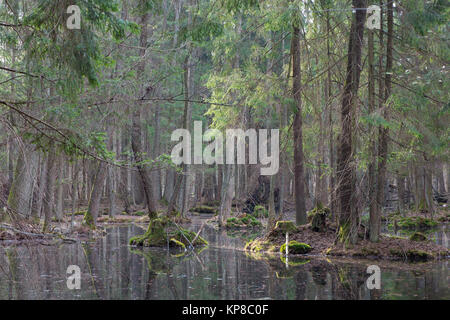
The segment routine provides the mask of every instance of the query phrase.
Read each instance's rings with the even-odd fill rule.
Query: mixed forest
[[[317,232],[330,242],[308,244],[325,250],[330,244],[380,243],[383,221],[389,220],[395,228],[417,223],[426,227],[449,221],[447,204],[450,185],[449,146],[449,24],[450,6],[446,0],[263,0],[1,0],[0,11],[0,236],[40,237],[57,234],[72,238],[74,231],[97,234],[105,222],[129,222],[131,216],[148,225],[146,234],[131,239],[131,244],[162,245],[166,240],[161,229],[175,223],[171,241],[179,245],[207,243],[198,234],[181,229],[178,224],[186,225],[194,213],[210,213],[218,228],[257,227],[262,221],[269,235],[265,238],[282,245],[286,234]],[[171,140],[172,131],[182,128],[193,131],[196,120],[206,129],[279,129],[279,170],[275,175],[260,175],[261,164],[249,164],[247,148],[245,164],[174,164],[170,155],[177,142]],[[71,4],[80,8],[80,29],[68,28]],[[379,6],[379,28],[367,27],[375,13],[366,9],[371,5]],[[249,250],[258,251],[268,243],[261,241],[248,244]],[[293,242],[291,250],[308,251],[307,245],[296,247]]]

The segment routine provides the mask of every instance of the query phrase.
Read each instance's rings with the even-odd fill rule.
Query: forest
[[[332,299],[364,299],[359,292],[362,260],[381,266],[383,281],[404,285],[422,276],[435,286],[432,294],[412,287],[424,299],[450,299],[448,288],[448,200],[450,184],[449,146],[450,94],[449,2],[442,0],[0,0],[0,267],[0,280],[23,273],[41,288],[38,272],[43,258],[47,269],[57,270],[64,279],[67,265],[83,265],[86,278],[91,277],[96,296],[88,290],[83,298],[118,298],[106,294],[109,284],[93,276],[106,270],[112,247],[117,246],[119,262],[135,261],[126,271],[137,276],[139,268],[150,270],[143,293],[133,276],[137,297],[156,300],[158,287],[162,296],[169,299],[208,298],[248,299],[260,297],[250,289],[249,279],[220,283],[226,290],[243,285],[246,295],[222,295],[214,290],[208,295],[191,291],[188,282],[181,288],[160,274],[186,273],[191,281],[199,281],[196,272],[220,263],[220,269],[205,273],[268,272],[275,282],[265,294],[276,299],[304,299],[313,289],[321,300],[329,277],[340,285]],[[390,299],[396,294],[408,298],[409,291],[393,286],[370,291],[370,298]],[[306,284],[308,291],[276,295],[286,285],[284,281]],[[11,291],[0,283],[0,299],[11,298]],[[62,246],[70,249],[53,261]],[[166,261],[162,249],[171,252],[171,261]],[[23,298],[19,285],[12,297]],[[230,245],[238,256],[227,257]],[[407,272],[408,276],[397,277],[391,272]],[[123,293],[121,280],[113,288]],[[351,285],[342,285],[343,272]],[[32,243],[43,251],[27,248]]]

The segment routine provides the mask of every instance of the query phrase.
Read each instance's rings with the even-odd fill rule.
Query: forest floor
[[[450,251],[446,248],[436,244],[431,240],[427,239],[423,233],[419,232],[414,232],[410,238],[381,234],[378,242],[374,243],[370,242],[365,236],[365,229],[361,228],[358,234],[359,239],[356,244],[345,244],[337,242],[336,231],[336,224],[331,224],[327,225],[327,229],[323,232],[316,232],[312,230],[311,224],[301,226],[297,226],[295,231],[289,233],[289,242],[294,241],[301,243],[308,244],[311,248],[307,255],[312,255],[345,257],[362,258],[380,260],[401,260],[413,262],[418,261],[425,261],[439,259],[445,259],[450,257]],[[267,234],[248,243],[245,250],[256,253],[258,252],[279,253],[282,245],[286,243],[286,237],[285,233],[274,229]]]

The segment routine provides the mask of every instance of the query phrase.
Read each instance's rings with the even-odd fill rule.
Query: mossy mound
[[[256,218],[267,218],[269,216],[268,211],[264,206],[260,205],[256,205],[253,210],[253,212],[254,213],[250,214]]]
[[[311,229],[316,232],[324,232],[327,230],[326,221],[327,216],[332,212],[329,208],[325,207],[320,204],[318,204],[314,209],[308,212],[308,220],[311,221]]]
[[[409,239],[412,241],[427,241],[428,239],[426,235],[420,232],[414,232],[410,237]]]
[[[142,235],[137,236],[130,238],[129,243],[131,245],[149,247],[160,247],[169,245],[184,248],[192,243],[195,246],[203,246],[209,244],[206,240],[199,236],[196,239],[196,233],[187,229],[179,228],[167,217],[160,217],[150,221],[147,231]]]
[[[239,228],[255,227],[259,227],[262,225],[260,221],[257,220],[254,216],[245,214],[243,216],[237,217],[232,217],[227,219],[226,222],[225,227],[230,229]]]
[[[303,243],[298,242],[298,241],[293,240],[288,243],[288,253],[293,254],[304,254],[309,253],[312,249],[312,247],[310,245]],[[283,253],[283,255],[286,251],[286,244],[283,244],[280,248],[280,253]]]
[[[435,227],[438,225],[438,222],[428,218],[426,218],[419,216],[414,216],[412,217],[401,217],[395,218],[397,226],[402,229],[414,229],[423,230]]]
[[[201,205],[190,209],[189,211],[194,212],[206,214],[215,214],[217,211],[217,209],[211,206],[203,205]]]

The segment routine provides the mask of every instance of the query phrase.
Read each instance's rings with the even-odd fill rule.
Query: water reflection
[[[449,241],[450,231],[447,224],[443,225],[440,225],[434,228],[426,230],[417,230],[425,234],[428,238],[436,243],[445,247],[449,249]],[[393,235],[407,237],[411,236],[416,230],[410,230],[404,229],[394,230],[386,225],[382,226],[382,232]]]
[[[132,225],[110,228],[106,237],[97,241],[80,244],[63,244],[59,246],[44,246],[40,245],[0,247],[0,299],[439,299],[450,299],[448,262],[438,262],[425,267],[382,267],[382,290],[368,290],[365,284],[367,263],[328,261],[324,259],[290,259],[288,268],[278,255],[272,260],[254,259],[239,249],[246,243],[242,238],[206,228],[201,233],[212,245],[201,251],[184,254],[180,251],[153,249],[140,250],[127,246],[128,238],[144,230]],[[66,284],[66,268],[74,263],[82,269],[81,290],[68,290]],[[193,224],[193,230],[198,230],[198,225]]]

